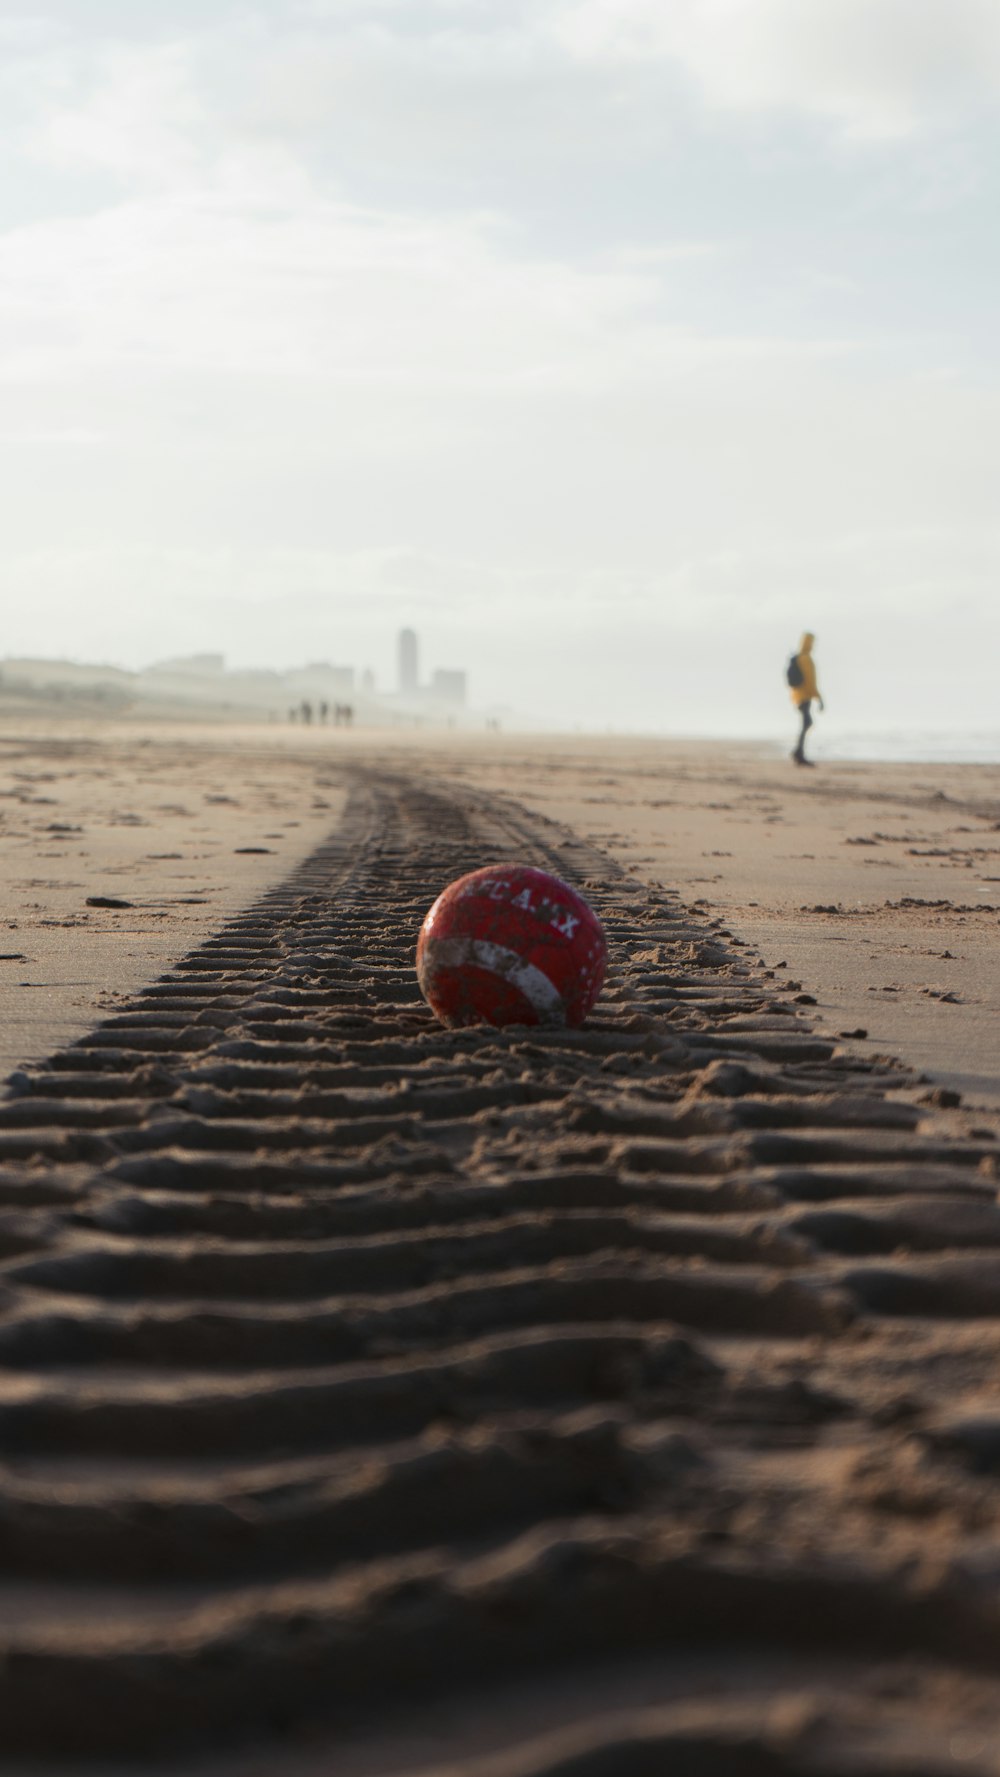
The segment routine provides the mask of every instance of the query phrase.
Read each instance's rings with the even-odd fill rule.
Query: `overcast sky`
[[[233,663],[353,662],[390,683],[397,627],[418,628],[425,667],[467,665],[477,703],[497,700],[565,723],[756,732],[786,723],[783,659],[808,625],[837,724],[1000,727],[999,274],[1000,11],[998,0],[256,0],[0,0],[0,564],[5,654],[71,655],[132,665],[183,652],[223,648]]]

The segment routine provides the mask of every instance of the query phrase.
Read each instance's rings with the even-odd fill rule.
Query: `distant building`
[[[152,673],[175,674],[214,675],[222,674],[225,669],[225,656],[220,653],[199,653],[187,656],[171,658],[157,662],[145,670]]]
[[[418,639],[415,630],[405,628],[400,631],[398,639],[398,677],[399,691],[403,694],[411,694],[417,692],[419,686]]]
[[[467,676],[465,670],[435,669],[432,674],[430,688],[431,694],[434,698],[459,706],[465,706],[467,695]]]
[[[366,694],[373,695],[376,690],[376,683],[374,671],[370,668],[365,668],[362,674],[361,683],[361,689]]]
[[[283,675],[290,687],[319,696],[353,693],[355,681],[354,667],[338,665],[327,661],[309,663],[303,667],[290,670]]]

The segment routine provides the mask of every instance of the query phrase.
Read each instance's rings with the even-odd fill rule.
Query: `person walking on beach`
[[[811,766],[813,762],[805,757],[804,748],[806,736],[813,722],[811,707],[813,698],[817,700],[821,712],[825,707],[818,689],[815,664],[812,653],[815,636],[807,631],[802,637],[798,651],[790,660],[787,674],[792,700],[798,709],[801,720],[801,728],[797,743],[791,755],[792,759],[800,766]]]

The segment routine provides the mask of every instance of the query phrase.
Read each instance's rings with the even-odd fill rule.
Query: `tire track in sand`
[[[502,799],[403,776],[357,771],[344,824],[294,876],[83,1040],[14,1080],[0,1111],[0,1634],[0,1748],[6,1760],[157,1759],[267,1747],[265,1770],[303,1770],[310,1736],[329,1732],[339,1772],[487,1771],[501,1777],[952,1770],[954,1732],[981,1720],[985,1748],[999,1720],[990,1675],[1000,1653],[1000,1609],[984,1548],[996,1530],[1000,1419],[978,1400],[998,1351],[1000,1221],[991,1148],[891,1095],[908,1076],[820,1040],[758,961],[709,918],[632,879],[570,833]],[[505,856],[551,867],[583,889],[607,925],[613,964],[597,1014],[581,1032],[441,1031],[420,1000],[411,963],[419,919],[447,879]],[[506,1696],[489,1760],[373,1750],[384,1723],[415,1718],[427,1698],[462,1699],[481,1724]],[[582,1676],[541,1739],[515,1704],[529,1681],[557,1696],[568,1672]],[[653,1708],[611,1708],[616,1672],[654,1656]],[[701,1690],[676,1690],[677,1658],[701,1658]],[[816,1708],[788,1707],[804,1659]]]

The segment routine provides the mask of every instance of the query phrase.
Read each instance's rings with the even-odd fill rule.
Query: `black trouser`
[[[801,760],[804,756],[804,745],[806,736],[813,723],[811,712],[811,701],[807,700],[798,706],[801,719],[801,730],[793,756]]]

